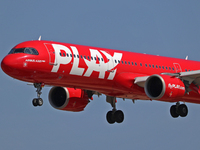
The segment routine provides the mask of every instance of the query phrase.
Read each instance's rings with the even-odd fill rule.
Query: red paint
[[[136,77],[150,76],[155,74],[184,72],[186,69],[191,71],[200,70],[200,62],[188,60],[143,54],[109,49],[63,43],[47,41],[28,41],[19,44],[13,48],[15,49],[29,47],[34,48],[38,51],[39,55],[34,55],[23,53],[9,54],[2,60],[1,65],[3,71],[10,76],[19,80],[35,83],[43,83],[46,85],[77,88],[78,89],[83,89],[95,91],[108,95],[122,98],[137,99],[150,99],[145,93],[144,88],[133,83]],[[95,64],[99,64],[101,61],[108,64],[108,61],[113,61],[109,65],[115,64],[115,60],[109,60],[102,51],[103,51],[113,57],[115,53],[121,53],[122,57],[119,64],[113,68],[106,71],[100,78],[100,72],[96,71],[92,71],[91,75],[87,76],[88,66],[84,59],[80,58],[85,56],[88,61],[93,61],[86,57],[91,56],[90,49],[95,49],[102,55],[103,61],[97,59]],[[73,51],[72,46],[78,50],[79,58],[77,58],[72,57],[70,62],[66,64],[60,64],[59,68],[56,72],[52,72],[53,66],[57,67],[55,61],[55,52],[52,44],[58,44],[67,47],[73,55]],[[192,85],[189,94],[181,93],[184,91],[176,91],[176,96],[169,90],[167,94],[160,100],[165,101],[181,101],[195,103],[200,103],[199,89],[196,86]],[[70,74],[73,66],[75,63],[75,59],[80,60],[76,68],[78,68],[81,75]],[[62,57],[67,59],[66,52],[63,50],[60,51]],[[113,80],[109,79],[112,72],[116,71]],[[165,77],[167,82],[170,83],[174,80],[169,77]],[[69,105],[73,105],[77,98],[74,98]],[[173,100],[169,97],[173,97]],[[180,82],[183,87],[184,85]]]

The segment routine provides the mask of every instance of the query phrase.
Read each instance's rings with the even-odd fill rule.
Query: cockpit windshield
[[[37,50],[33,48],[25,47],[27,48],[20,48],[14,49],[16,48],[10,49],[12,50],[8,53],[10,54],[23,53],[35,55],[38,55],[39,54]]]

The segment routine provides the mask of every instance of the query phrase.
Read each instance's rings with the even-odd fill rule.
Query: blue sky
[[[85,0],[75,0],[71,1],[61,0],[51,0],[47,1],[41,0],[20,0],[16,1],[6,0],[0,0],[0,59],[2,60],[12,47],[21,42],[29,40],[35,40],[41,35],[43,40],[48,40],[116,49],[180,58],[185,58],[188,54],[190,60],[199,60],[200,48],[200,2],[196,0],[191,1],[183,0],[177,0],[161,1],[157,0],[145,1],[125,0],[121,1],[117,0],[103,0],[99,1]],[[84,112],[77,113],[60,111],[51,107],[48,101],[48,97],[49,87],[45,87],[42,92],[42,97],[44,100],[44,106],[35,108],[32,105],[32,99],[36,97],[36,89],[23,82],[13,79],[0,71],[1,82],[0,87],[1,101],[0,110],[0,147],[5,150],[14,149],[26,150],[45,149],[51,150],[58,149],[69,149],[73,150],[88,149],[93,149],[97,150],[106,149],[138,149],[142,150],[151,149],[157,150],[180,149],[184,150],[189,149],[196,149],[200,148],[200,105],[188,103],[189,115],[185,118],[173,119],[169,113],[171,103],[152,101],[138,101],[134,104],[129,100],[118,99],[117,108],[123,110],[125,117],[124,123],[111,125],[106,122],[106,115],[107,111],[111,110],[111,106],[105,100],[105,96],[98,97],[94,95],[94,100],[87,106]]]

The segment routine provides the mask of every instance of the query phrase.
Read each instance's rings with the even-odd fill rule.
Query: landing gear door
[[[52,44],[44,43],[46,44],[44,44],[47,49],[49,56],[49,64],[52,65],[56,65],[57,64],[55,54],[54,48],[53,48]]]
[[[180,64],[176,63],[173,63],[173,64],[175,68],[176,73],[182,72],[182,70]]]

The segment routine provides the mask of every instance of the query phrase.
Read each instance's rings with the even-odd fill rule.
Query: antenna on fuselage
[[[186,56],[185,60],[188,60],[188,56]]]
[[[41,34],[38,39],[40,42],[41,38]]]

